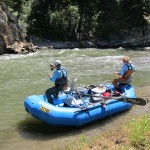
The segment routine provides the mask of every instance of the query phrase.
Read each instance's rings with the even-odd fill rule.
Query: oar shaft
[[[126,97],[122,95],[123,96],[119,96],[113,97],[114,96],[109,97],[107,97],[100,95],[101,96],[96,95],[92,94],[94,95],[90,94],[85,94],[85,96],[95,97],[102,98],[106,101],[111,99],[116,100],[117,100],[130,103],[139,105],[144,106],[146,105],[148,101],[146,99],[142,98],[135,98],[137,97],[134,98],[130,97]],[[97,100],[98,102],[98,99]]]

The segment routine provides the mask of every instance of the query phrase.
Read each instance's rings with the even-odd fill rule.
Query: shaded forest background
[[[71,41],[90,40],[95,38],[99,39],[108,40],[108,41],[114,37],[121,37],[121,34],[132,31],[136,28],[142,29],[144,35],[144,29],[150,25],[150,0],[62,0],[1,0],[4,2],[8,5],[11,11],[17,18],[18,23],[25,26],[27,30],[27,35],[34,35],[40,38],[43,38],[55,41]]]

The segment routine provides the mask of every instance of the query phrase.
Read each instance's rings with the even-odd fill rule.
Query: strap
[[[127,66],[128,70],[133,70],[132,65],[131,64],[127,65],[129,64],[124,64]]]
[[[56,70],[60,70],[63,76],[63,78],[68,76],[67,70],[63,67]],[[65,74],[64,72],[65,70]]]

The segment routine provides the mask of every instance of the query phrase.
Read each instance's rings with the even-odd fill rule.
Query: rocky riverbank
[[[136,48],[140,49],[141,47],[141,50],[150,50],[150,36],[148,41],[147,39],[147,43],[146,43],[142,47],[142,43],[141,45],[137,45],[141,43],[140,42],[135,44],[134,42],[130,41],[131,42],[130,44],[128,43],[129,41],[121,41],[125,44],[118,43],[114,44],[108,43],[105,41],[95,41],[97,40],[89,41],[70,41],[62,42],[50,41],[46,39],[44,39],[42,40],[37,37],[33,36],[30,36],[30,42],[31,40],[36,47],[36,49],[51,49],[49,48],[58,49],[66,49],[83,48],[117,48],[122,49],[131,48],[136,49]]]

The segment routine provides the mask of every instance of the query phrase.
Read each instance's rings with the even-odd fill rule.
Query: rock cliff
[[[4,3],[0,3],[0,54],[11,53],[22,53],[30,51],[30,46],[28,46],[28,49],[25,48],[24,44],[27,45],[28,45],[25,38],[26,38],[26,30],[17,23],[17,19],[16,18],[9,10],[6,4]],[[14,44],[15,46],[17,41],[19,41],[17,47],[14,48]],[[14,49],[17,48],[18,48],[19,46],[19,49]],[[31,51],[33,51],[33,46],[32,49]],[[30,45],[32,44],[28,44]]]

